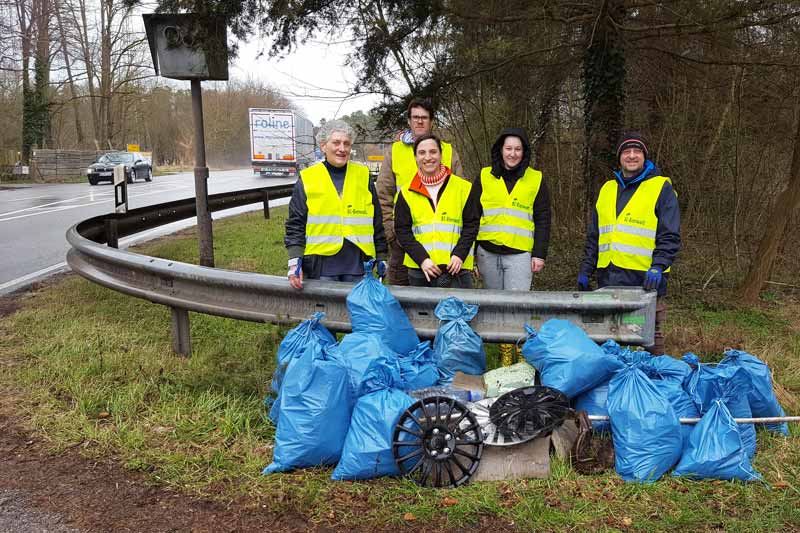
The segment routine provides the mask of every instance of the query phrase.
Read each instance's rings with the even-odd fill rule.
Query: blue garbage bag
[[[715,399],[722,399],[734,418],[752,418],[752,413],[748,399],[752,384],[749,374],[744,368],[739,366],[707,364],[700,363],[695,354],[689,353],[683,356],[683,360],[689,364],[696,367],[684,383],[684,388],[703,415],[709,410]],[[756,447],[756,436],[754,424],[739,424],[739,430],[744,446],[750,458],[755,455]]]
[[[608,398],[609,380],[577,396],[574,401],[574,408],[578,411],[586,411],[588,415],[601,416],[608,416],[607,402]],[[610,421],[592,421],[592,427],[595,432],[611,432],[611,425]]]
[[[478,305],[468,304],[453,296],[444,299],[437,304],[435,312],[436,317],[445,322],[439,329],[434,340],[434,351],[440,360],[439,367],[440,383],[444,384],[452,382],[455,372],[459,371],[470,375],[480,375],[486,372],[486,357],[482,340],[472,329],[468,324],[476,315],[478,311]]]
[[[651,380],[656,387],[671,404],[678,418],[700,418],[700,413],[694,402],[683,387],[684,378],[691,372],[691,367],[685,362],[667,355],[650,357],[649,353],[647,358],[640,361],[640,367]],[[681,424],[681,431],[685,447],[694,426],[690,424]]]
[[[622,349],[618,343],[612,339],[609,339],[603,343],[600,347],[606,354],[610,355],[617,356],[621,353]]]
[[[566,320],[552,319],[545,322],[537,332],[526,323],[525,327],[528,337],[523,346],[522,355],[540,373],[542,385],[557,388],[571,399],[597,386],[610,379],[613,373],[625,366],[617,357],[607,354],[578,326]]]
[[[364,263],[365,273],[364,279],[355,285],[347,297],[346,302],[351,320],[353,332],[372,333],[380,336],[388,347],[398,354],[407,354],[419,344],[419,339],[410,321],[397,300],[383,284],[373,276],[373,269],[374,261],[369,261]]]
[[[326,346],[326,354],[330,357],[340,360],[348,368],[352,394],[357,397],[364,374],[371,363],[376,360],[384,360],[392,364],[397,364],[398,355],[387,346],[382,336],[373,333],[361,332],[354,332],[344,336],[338,344]]]
[[[335,343],[335,338],[321,322],[325,315],[323,312],[317,312],[309,319],[305,320],[288,332],[279,345],[277,356],[276,369],[273,375],[271,385],[271,395],[265,398],[265,404],[271,405],[269,417],[276,426],[279,415],[279,399],[280,390],[288,364],[294,358],[302,355],[310,343],[319,343],[322,347]]]
[[[412,390],[421,389],[433,386],[438,382],[439,378],[438,366],[440,360],[438,356],[432,348],[430,341],[423,341],[413,350],[407,356],[400,355],[399,360],[401,379],[401,383],[399,387],[404,390]]]
[[[299,468],[333,464],[339,460],[349,425],[354,401],[349,383],[347,367],[339,360],[327,357],[323,348],[318,343],[311,343],[302,356],[292,359],[287,369],[280,396],[280,414],[275,437],[275,445],[272,463],[264,469],[263,473],[281,472]]]
[[[712,400],[711,405],[693,430],[685,450],[672,475],[678,477],[682,476],[694,479],[712,478],[716,479],[749,481],[762,479],[752,466],[747,452],[742,441],[739,429],[731,413],[721,399]]]
[[[784,417],[785,413],[774,393],[771,372],[768,365],[752,354],[737,350],[726,350],[720,364],[743,367],[748,372],[753,386],[748,396],[750,406],[753,417]],[[765,423],[766,429],[771,432],[788,435],[788,423]]]
[[[631,366],[619,371],[611,380],[609,385],[608,410],[611,419],[616,471],[626,481],[649,483],[656,481],[679,460],[683,444],[678,418],[669,402],[641,369]]]
[[[394,476],[400,473],[395,463],[392,449],[394,428],[401,414],[416,401],[396,387],[401,383],[400,371],[396,362],[392,364],[380,360],[376,360],[371,363],[364,376],[360,392],[360,396],[355,405],[339,462],[332,474],[332,480],[343,480],[368,479],[383,476]]]
[[[648,364],[656,371],[661,379],[675,381],[680,384],[684,382],[688,375],[692,372],[692,369],[686,362],[667,355],[655,356],[650,359]]]

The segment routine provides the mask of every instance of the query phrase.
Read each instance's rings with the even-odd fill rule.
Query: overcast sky
[[[351,48],[348,44],[333,44],[320,40],[310,41],[282,60],[267,58],[268,42],[254,38],[249,43],[241,43],[238,57],[230,67],[230,77],[244,79],[249,76],[269,83],[302,108],[315,125],[319,124],[321,118],[331,119],[360,110],[366,112],[380,101],[380,97],[373,95],[361,95],[351,98],[346,98],[355,78],[351,69],[344,65],[346,56]],[[266,52],[259,57],[261,51]]]

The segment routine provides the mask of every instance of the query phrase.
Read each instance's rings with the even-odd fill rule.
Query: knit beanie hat
[[[622,134],[617,145],[616,155],[618,161],[622,152],[622,151],[628,148],[638,148],[643,151],[646,160],[648,157],[648,149],[646,140],[642,134],[636,131],[627,131]]]

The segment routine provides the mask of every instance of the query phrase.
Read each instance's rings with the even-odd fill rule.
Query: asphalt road
[[[0,183],[0,294],[7,294],[50,275],[68,269],[64,259],[69,246],[64,235],[68,228],[85,219],[112,212],[114,208],[114,187],[106,182],[92,187],[88,183],[15,185]],[[192,172],[163,176],[155,176],[150,183],[139,180],[128,186],[129,209],[181,199],[194,197],[194,180]],[[250,169],[211,171],[209,181],[209,194],[289,183],[294,180],[261,178],[253,175]],[[194,225],[197,219],[191,219],[129,237],[120,241],[120,248]],[[260,203],[252,206],[214,213],[214,219],[250,209],[260,209]],[[274,205],[286,203],[286,199],[270,202]]]

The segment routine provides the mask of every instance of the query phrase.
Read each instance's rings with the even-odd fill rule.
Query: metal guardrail
[[[146,256],[116,249],[100,243],[115,243],[116,238],[194,216],[194,198],[89,219],[68,229],[67,239],[72,246],[66,257],[70,267],[85,278],[112,289],[172,308],[173,349],[187,356],[191,351],[188,311],[258,322],[294,324],[319,310],[326,313],[324,324],[332,330],[346,332],[352,330],[345,300],[351,288],[349,284],[307,280],[302,291],[293,290],[284,277],[211,268]],[[398,300],[421,337],[432,338],[441,324],[434,314],[435,305],[447,295],[455,295],[467,302],[479,305],[479,313],[470,325],[486,342],[516,342],[524,338],[523,324],[528,323],[536,328],[549,318],[567,319],[579,325],[596,341],[613,339],[623,344],[649,345],[653,343],[656,295],[636,288],[607,288],[591,292],[538,292],[420,288],[390,286],[391,292]],[[264,201],[264,215],[269,218],[268,200],[289,196],[292,188],[283,186],[209,196],[209,210],[215,211]]]

